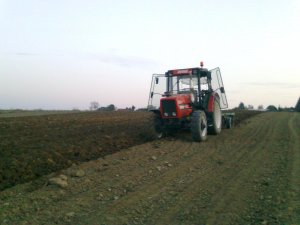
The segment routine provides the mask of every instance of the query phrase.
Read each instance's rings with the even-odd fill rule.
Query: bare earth
[[[300,224],[300,113],[263,113],[244,122],[234,129],[222,131],[220,136],[209,136],[207,141],[203,143],[193,143],[188,132],[179,133],[176,137],[154,141],[132,147],[96,160],[73,166],[63,171],[40,178],[36,181],[18,185],[0,192],[0,224]],[[58,177],[62,174],[67,186],[62,188],[47,181],[52,177]]]

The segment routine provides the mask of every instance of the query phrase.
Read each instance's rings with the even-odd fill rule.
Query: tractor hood
[[[161,98],[160,103],[160,111],[162,118],[181,118],[187,116],[192,112],[192,108],[191,104],[192,100],[191,94],[176,94],[178,95],[173,95],[169,97],[167,97]]]

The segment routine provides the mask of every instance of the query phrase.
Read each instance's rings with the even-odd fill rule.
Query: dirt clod
[[[50,178],[49,181],[50,184],[55,185],[61,188],[65,188],[69,185],[68,184],[67,180],[65,180],[60,177],[53,177],[55,178]]]
[[[155,161],[156,159],[157,161],[157,157],[155,156],[151,156],[151,159]]]
[[[75,216],[75,212],[70,212],[66,214],[66,217],[74,217]]]
[[[66,175],[62,174],[58,176],[60,177],[59,178],[65,181],[67,181],[68,177]]]
[[[80,169],[76,171],[75,174],[76,177],[81,177],[85,176],[85,171],[81,169]]]

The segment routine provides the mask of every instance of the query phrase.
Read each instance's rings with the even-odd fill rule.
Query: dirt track
[[[248,120],[232,130],[224,130],[220,136],[209,136],[208,141],[204,143],[198,143],[192,142],[189,133],[182,133],[175,137],[151,142],[133,147],[97,160],[84,163],[79,166],[74,166],[55,175],[66,174],[68,178],[68,186],[63,189],[56,186],[47,184],[48,176],[34,182],[16,186],[0,193],[0,223],[7,224],[47,224],[51,223],[64,224],[300,224],[300,197],[299,192],[300,180],[300,113],[264,113]],[[85,171],[85,175],[81,177],[72,177],[72,171],[78,171],[79,167]],[[42,183],[46,185],[36,185]]]

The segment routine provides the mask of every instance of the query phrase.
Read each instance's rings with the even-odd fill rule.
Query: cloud
[[[18,53],[14,53],[14,55],[25,56],[32,56],[41,55],[37,53],[21,52],[16,52]]]
[[[109,54],[90,54],[90,57],[94,59],[98,60],[104,63],[108,63],[117,65],[123,67],[136,67],[149,68],[158,65],[158,62],[154,60],[142,57],[132,56],[125,55]]]
[[[241,83],[242,85],[255,86],[263,87],[278,88],[294,88],[292,89],[296,88],[300,89],[300,84],[298,83],[279,82],[247,82],[245,83]]]
[[[121,67],[142,68],[151,68],[156,66],[160,63],[157,61],[152,59],[136,56],[123,55],[115,53],[80,53],[76,52],[70,53],[63,53],[65,54],[59,53],[45,53],[23,52],[3,52],[2,55],[11,55],[23,57],[24,56],[41,56],[48,55],[64,57],[79,58],[84,58],[91,59],[99,61],[103,63],[113,64]]]
[[[35,56],[40,55],[39,53],[25,52],[3,52],[1,53],[0,51],[0,55],[9,55],[24,56]]]

